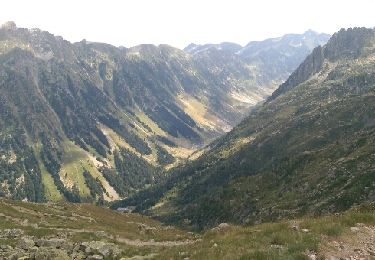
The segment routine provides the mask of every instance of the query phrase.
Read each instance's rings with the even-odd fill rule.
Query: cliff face
[[[305,81],[313,75],[321,70],[323,65],[324,59],[323,49],[320,45],[313,50],[313,51],[296,70],[291,75],[283,84],[281,84],[279,88],[275,90],[268,100],[272,100],[274,99],[283,93],[294,87],[295,87]]]

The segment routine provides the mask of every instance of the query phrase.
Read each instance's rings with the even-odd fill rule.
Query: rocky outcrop
[[[283,83],[272,95],[268,100],[272,100],[288,90],[300,84],[322,69],[323,64],[324,60],[323,49],[320,45],[313,50],[313,51],[298,68],[297,70],[293,72],[286,82]]]
[[[268,100],[273,100],[290,89],[295,87],[305,81],[318,72],[323,68],[323,64],[325,60],[332,62],[334,62],[339,59],[351,58],[352,59],[357,58],[362,54],[365,47],[371,44],[371,41],[374,37],[374,30],[365,28],[350,28],[346,30],[342,29],[333,35],[326,45],[324,47],[318,46],[313,51],[297,69],[291,75],[272,95]]]
[[[10,239],[17,238],[21,237],[24,233],[23,230],[19,229],[3,229],[5,230],[0,230],[0,238]]]
[[[87,253],[98,253],[103,256],[105,257],[114,256],[118,256],[121,252],[120,248],[116,245],[112,243],[108,243],[101,241],[92,241],[90,242],[83,242],[80,246],[81,250],[82,248]]]
[[[324,57],[332,61],[333,61],[339,58],[358,58],[361,54],[364,48],[369,44],[371,40],[374,36],[374,30],[366,28],[350,28],[346,30],[342,29],[333,35],[329,41],[324,47]]]
[[[121,256],[122,250],[118,245],[102,241],[78,242],[73,242],[66,238],[55,237],[38,239],[38,238],[31,236],[19,237],[20,233],[18,229],[14,229],[10,230],[5,230],[1,231],[2,237],[7,237],[18,240],[17,246],[5,245],[0,245],[0,259],[102,259],[106,258],[115,259]]]

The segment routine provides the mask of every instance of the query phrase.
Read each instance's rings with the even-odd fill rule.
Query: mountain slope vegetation
[[[162,183],[137,194],[130,198],[115,205],[136,205],[138,210],[167,221],[199,229],[209,228],[222,222],[245,223],[256,223],[306,215],[316,215],[343,211],[357,204],[374,201],[375,197],[375,106],[375,33],[373,29],[356,28],[338,31],[325,46],[316,48],[287,80],[274,93],[265,104],[259,107],[229,133],[211,144],[198,159],[169,173],[169,177]]]
[[[83,41],[73,44],[60,37],[38,29],[18,28],[10,21],[0,28],[0,195],[16,199],[38,201],[67,199],[72,202],[114,200],[126,196],[159,180],[164,168],[171,168],[187,158],[191,153],[232,128],[255,103],[262,100],[271,93],[272,85],[258,84],[253,68],[235,55],[217,51],[196,56],[167,45],[142,45],[131,48],[119,48],[106,44]],[[252,95],[257,97],[249,100]]]

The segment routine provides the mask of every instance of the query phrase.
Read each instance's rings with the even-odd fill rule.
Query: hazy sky
[[[10,20],[15,21],[18,27],[39,28],[61,36],[70,41],[79,41],[84,38],[90,41],[99,41],[128,47],[142,43],[151,43],[156,44],[165,43],[181,48],[192,42],[197,43],[218,43],[224,41],[230,41],[239,43],[243,45],[252,40],[261,40],[267,38],[280,36],[287,33],[301,33],[309,29],[321,32],[333,33],[341,28],[360,26],[375,27],[375,0],[338,1],[334,0],[231,0],[101,0],[1,0],[0,15],[0,23]]]

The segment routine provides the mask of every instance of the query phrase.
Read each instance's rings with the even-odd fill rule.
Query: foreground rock
[[[12,230],[4,230],[0,231],[0,236],[2,237],[14,239],[19,242],[15,246],[7,245],[0,245],[0,259],[62,259],[60,260],[69,259],[102,259],[107,258],[114,259],[120,257],[122,250],[115,244],[102,241],[94,241],[77,243],[73,242],[66,238],[52,237],[40,239],[32,236],[19,237],[23,233],[16,229]]]

